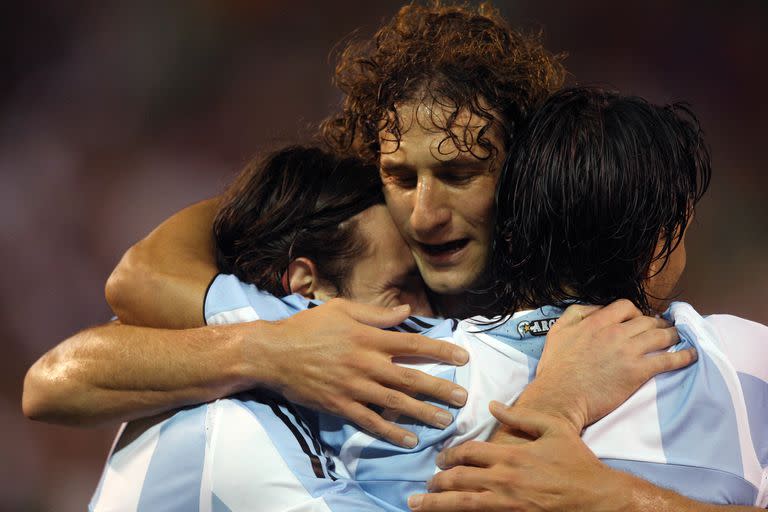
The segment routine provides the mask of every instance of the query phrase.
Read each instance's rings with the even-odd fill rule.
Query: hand
[[[605,307],[574,305],[570,306],[552,327],[547,336],[544,350],[537,369],[537,377],[517,403],[537,410],[567,418],[577,431],[609,414],[652,377],[660,373],[685,367],[696,360],[696,352],[693,348],[672,352],[663,351],[679,341],[678,331],[663,319],[645,316],[628,300],[619,300]]]
[[[444,451],[438,457],[438,466],[446,470],[436,474],[428,484],[430,494],[410,496],[409,502],[410,509],[421,512],[477,511],[599,511],[622,510],[629,500],[622,486],[622,475],[603,465],[585,445],[571,426],[562,419],[519,407],[508,409],[498,402],[492,402],[490,408],[493,415],[509,428],[530,435],[535,440],[517,445],[503,445],[471,441]]]
[[[389,308],[354,303],[341,299],[334,299],[325,304],[297,314],[274,324],[274,343],[269,344],[269,354],[253,354],[247,357],[252,361],[273,366],[274,378],[279,392],[290,401],[347,418],[375,436],[406,447],[415,446],[418,441],[412,433],[395,425],[368,408],[369,403],[443,429],[452,422],[452,415],[444,409],[422,402],[411,396],[425,395],[459,407],[466,402],[467,391],[451,382],[394,364],[391,358],[399,356],[426,358],[457,365],[466,364],[469,356],[464,349],[453,344],[414,334],[385,331],[380,329],[397,325],[406,319],[410,311],[408,306]]]

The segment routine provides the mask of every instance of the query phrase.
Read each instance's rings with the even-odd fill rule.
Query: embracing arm
[[[122,323],[153,327],[176,328],[198,327],[204,325],[203,312],[203,302],[206,288],[217,272],[214,256],[214,246],[212,227],[218,205],[218,197],[192,205],[174,214],[126,252],[108,280],[105,289],[106,299]]]
[[[259,361],[246,358],[248,348],[269,335],[270,324],[266,322],[181,330],[158,329],[124,325],[117,321],[82,331],[62,342],[41,357],[28,371],[25,378],[22,404],[25,415],[32,419],[72,425],[89,426],[117,420],[125,421],[158,413],[174,408],[212,400],[256,385],[253,375],[271,380],[270,366],[254,367]]]
[[[409,307],[386,308],[336,299],[278,322],[264,321],[181,330],[164,330],[111,323],[75,334],[41,357],[26,374],[22,401],[25,414],[30,418],[73,425],[89,425],[146,416],[181,406],[212,400],[235,392],[259,386],[270,388],[295,402],[348,418],[373,434],[401,445],[413,445],[416,441],[408,431],[394,425],[367,407],[369,403],[388,408],[428,424],[444,427],[440,422],[445,410],[411,397],[423,394],[454,405],[463,405],[467,392],[451,382],[391,363],[394,356],[419,356],[455,364],[466,363],[467,353],[455,345],[413,334],[384,331],[379,328],[400,324],[410,313]]]
[[[425,512],[442,512],[466,510],[503,511],[678,512],[741,512],[761,510],[755,507],[705,504],[660,487],[624,472],[612,469],[600,462],[582,441],[570,422],[563,419],[520,407],[505,408],[501,403],[491,403],[491,411],[502,424],[534,440],[525,443],[518,438],[498,437],[494,443],[470,442],[443,452],[438,459],[440,467],[447,470],[437,474],[428,485],[433,494],[413,496],[409,503],[412,509]]]

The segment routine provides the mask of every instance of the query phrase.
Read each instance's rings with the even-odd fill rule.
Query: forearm
[[[578,398],[563,392],[558,381],[550,381],[542,376],[533,380],[524,390],[516,401],[513,407],[522,407],[530,409],[566,420],[568,426],[572,427],[575,431],[580,433],[586,425],[586,419],[581,412],[585,408],[577,402]],[[506,426],[502,424],[498,430],[505,430]]]
[[[709,512],[762,510],[751,506],[716,505],[700,502],[626,472],[611,468],[596,458],[574,431],[572,423],[559,417],[548,417],[516,403],[513,407],[505,408],[493,413],[502,424],[490,441],[504,446],[494,446],[494,455],[510,450],[515,454],[512,459],[516,468],[525,471],[527,486],[516,480],[515,493],[537,495],[558,496],[546,510],[588,510],[592,512],[672,512],[686,511]],[[463,463],[458,449],[456,454],[446,454],[452,465],[457,461]],[[538,421],[540,426],[538,432],[524,426],[525,421]],[[502,494],[510,489],[504,488]]]
[[[268,321],[228,326],[216,326],[184,330],[171,330],[144,328],[113,323],[83,331],[66,340],[40,358],[26,374],[22,401],[25,415],[35,420],[74,425],[94,425],[117,420],[124,421],[154,414],[183,406],[212,400],[251,387],[273,383],[276,377],[270,365],[262,361],[269,359],[269,342],[262,341],[274,336]],[[253,353],[261,353],[264,358],[254,358]]]
[[[106,299],[122,323],[167,328],[186,328],[204,325],[202,310],[206,287],[217,272],[214,256],[212,225],[218,206],[218,198],[198,203],[178,212],[161,224],[146,237],[127,251],[111,275],[105,287]]]
[[[603,503],[612,505],[604,510],[635,512],[739,512],[764,510],[756,507],[731,505],[716,505],[699,502],[670,490],[658,487],[649,482],[624,472],[614,471],[616,475],[613,486],[614,492],[606,495]]]

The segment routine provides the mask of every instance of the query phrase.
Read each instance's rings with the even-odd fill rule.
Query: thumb
[[[343,306],[350,317],[360,322],[374,327],[383,328],[390,327],[398,325],[407,319],[410,314],[411,310],[410,306],[406,304],[394,307],[386,307],[345,301]]]
[[[525,433],[535,438],[541,437],[548,431],[555,427],[553,423],[553,418],[545,414],[529,409],[521,407],[509,407],[497,401],[492,401],[489,407],[490,411],[495,418],[503,424],[511,428]]]

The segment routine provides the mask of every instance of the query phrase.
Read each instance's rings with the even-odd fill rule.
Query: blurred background
[[[402,2],[213,0],[171,1],[29,0],[3,3],[0,19],[0,250],[2,264],[0,330],[7,357],[0,358],[0,510],[84,511],[99,475],[117,425],[84,430],[33,423],[21,415],[20,400],[24,371],[46,350],[83,327],[109,320],[111,314],[103,298],[103,283],[123,252],[164,218],[188,204],[216,194],[251,156],[282,144],[307,140],[315,124],[339,105],[340,96],[331,85],[330,49],[355,30],[369,35],[381,21],[394,13]],[[687,99],[701,118],[714,159],[714,179],[688,236],[688,267],[683,296],[704,312],[729,312],[768,324],[768,142],[766,135],[768,76],[768,1],[750,0],[738,2],[646,0],[642,2],[520,0],[496,3],[514,24],[525,29],[543,29],[549,50],[567,52],[571,82],[608,84],[659,102]]]

